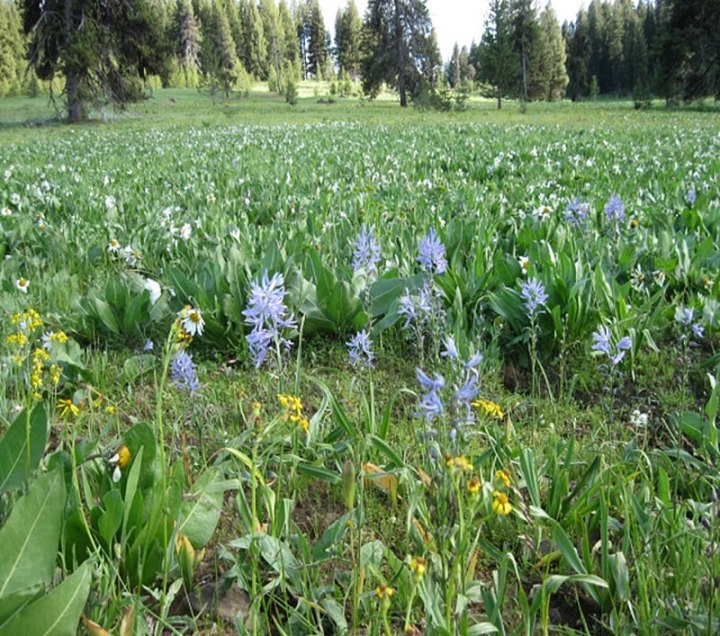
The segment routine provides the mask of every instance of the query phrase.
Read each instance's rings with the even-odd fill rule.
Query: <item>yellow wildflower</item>
[[[501,408],[497,403],[483,399],[477,399],[470,404],[487,416],[503,420],[504,414]]]
[[[492,508],[493,512],[499,515],[509,515],[512,511],[512,505],[510,504],[508,496],[504,493],[497,491],[493,492],[493,497]]]
[[[50,368],[50,374],[52,383],[55,385],[59,384],[61,378],[62,370],[60,366],[54,363]]]
[[[303,415],[303,406],[300,398],[290,394],[278,394],[278,400],[280,404],[285,410],[284,419],[298,425],[306,432],[309,430],[309,419]]]
[[[66,417],[69,415],[76,417],[79,415],[80,411],[79,407],[75,405],[72,399],[59,399],[58,402],[57,407],[60,412],[61,417]]]
[[[5,340],[7,344],[11,345],[15,345],[19,348],[23,347],[27,342],[27,336],[22,331],[18,331],[7,336]]]
[[[113,457],[109,459],[110,464],[115,464],[115,468],[113,472],[113,482],[117,483],[121,478],[121,471],[128,467],[131,461],[132,457],[130,450],[126,445],[123,445]]]
[[[506,471],[502,470],[497,470],[495,473],[495,479],[503,483],[505,487],[511,487],[511,481],[510,477]]]
[[[474,495],[478,493],[481,487],[481,481],[477,477],[473,477],[467,484],[467,489],[469,493]]]
[[[114,415],[117,411],[116,407],[113,405],[108,405],[107,407],[106,405],[105,411],[107,414]]]
[[[421,557],[411,557],[409,563],[409,569],[413,572],[416,583],[418,583],[424,574],[427,567],[427,563],[425,559]]]
[[[381,585],[376,587],[375,591],[376,597],[380,600],[390,599],[394,595],[395,591],[392,587],[385,585]]]

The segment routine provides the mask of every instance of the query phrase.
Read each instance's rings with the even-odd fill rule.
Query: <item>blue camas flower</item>
[[[245,324],[253,328],[246,338],[256,369],[262,365],[271,349],[283,350],[288,351],[292,345],[291,341],[283,335],[283,331],[296,328],[297,322],[284,303],[284,299],[287,294],[282,274],[277,273],[270,279],[266,270],[260,284],[256,283],[251,284],[250,300],[247,309],[242,312],[245,317]]]
[[[197,376],[196,368],[191,356],[183,348],[173,358],[170,369],[170,375],[171,379],[177,388],[186,392],[192,395],[199,389],[200,385]]]
[[[417,260],[429,274],[441,274],[445,272],[447,267],[446,253],[444,245],[436,235],[435,231],[432,227],[428,233],[419,244],[419,253]]]
[[[612,195],[606,204],[604,210],[607,219],[612,222],[623,222],[625,219],[625,207],[621,198],[616,195]]]
[[[367,330],[362,330],[356,334],[353,338],[346,343],[350,360],[352,365],[358,367],[362,366],[368,368],[373,366],[374,356],[372,349],[372,341]]]
[[[695,312],[693,308],[685,307],[677,307],[675,314],[675,320],[681,325],[687,328],[689,333],[687,335],[691,334],[697,339],[702,339],[704,336],[704,328],[701,321],[695,321]]]
[[[521,295],[525,309],[530,317],[534,317],[537,313],[541,305],[545,304],[549,297],[542,282],[535,278],[523,282],[521,290]]]
[[[584,225],[587,220],[589,209],[589,204],[580,200],[578,196],[568,203],[565,212],[565,220],[576,227]]]
[[[354,249],[352,263],[353,270],[356,272],[363,270],[369,275],[375,276],[378,273],[377,266],[380,260],[380,248],[374,237],[374,225],[369,228],[363,225],[354,244]]]
[[[608,327],[604,325],[600,325],[596,331],[592,335],[594,343],[591,349],[605,355],[609,360],[613,367],[617,366],[623,359],[627,350],[632,347],[632,340],[627,336],[620,339],[617,344],[613,345],[611,332]]]

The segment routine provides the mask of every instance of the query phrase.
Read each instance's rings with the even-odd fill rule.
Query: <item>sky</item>
[[[461,46],[465,45],[469,46],[473,40],[479,41],[488,4],[487,0],[426,0],[433,24],[436,30],[443,59],[449,59],[455,41]],[[582,0],[550,0],[553,6],[560,22],[573,20],[581,6],[586,3]],[[347,0],[319,0],[325,22],[325,27],[334,36],[335,17],[339,8],[346,5]],[[361,16],[365,13],[366,0],[355,0]],[[536,4],[542,8],[545,4],[545,0],[539,0]]]

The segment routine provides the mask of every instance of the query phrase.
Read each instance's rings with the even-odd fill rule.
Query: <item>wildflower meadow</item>
[[[337,104],[334,116],[312,103],[283,122],[268,122],[257,111],[205,121],[197,113],[165,122],[132,118],[0,137],[0,635],[314,634],[716,634],[720,632],[720,489],[718,425],[720,358],[720,130],[714,113],[632,111],[632,105],[586,105],[578,119],[562,104],[533,119],[532,112],[499,115],[474,107],[463,113],[387,115],[392,107]]]

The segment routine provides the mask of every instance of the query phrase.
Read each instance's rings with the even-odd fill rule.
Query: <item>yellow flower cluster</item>
[[[48,352],[41,348],[35,348],[32,355],[33,359],[32,371],[30,377],[30,381],[32,388],[36,391],[42,387],[43,381],[43,372],[45,368],[45,364],[44,363],[50,360],[50,356]]]
[[[495,490],[493,493],[492,509],[495,514],[506,516],[512,512],[513,508],[512,504],[510,503],[508,495],[500,490]],[[497,470],[495,473],[495,481],[498,488],[510,488],[512,483],[510,476],[505,470]]]
[[[498,404],[488,400],[482,399],[477,399],[470,404],[487,416],[502,419],[504,418],[504,414],[501,408]]]
[[[408,565],[414,576],[415,582],[419,583],[423,576],[427,568],[427,563],[425,559],[421,557],[411,557],[409,560]]]
[[[278,401],[285,411],[285,420],[296,424],[302,428],[305,433],[309,430],[309,420],[304,416],[302,403],[299,397],[289,394],[278,394]]]
[[[11,324],[19,328],[19,330],[25,333],[32,333],[41,327],[43,323],[41,318],[38,312],[31,308],[30,308],[25,312],[15,313],[11,318]]]
[[[458,456],[454,457],[449,454],[445,456],[446,466],[449,468],[455,468],[462,471],[471,472],[473,471],[473,467],[471,463],[463,456]]]

